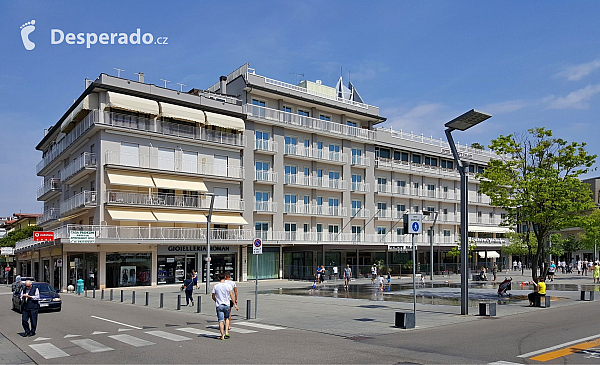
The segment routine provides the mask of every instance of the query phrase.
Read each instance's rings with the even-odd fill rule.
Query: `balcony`
[[[382,194],[392,194],[392,187],[391,183],[387,183],[385,184],[377,184],[377,193]]]
[[[151,169],[155,170],[173,172],[180,172],[214,177],[240,179],[244,178],[244,168],[240,166],[216,165],[199,162],[193,163],[185,162],[177,158],[173,159],[161,158],[157,156],[152,156],[145,154],[134,154],[124,153],[114,150],[110,150],[106,152],[106,165],[112,165]]]
[[[60,203],[60,212],[61,216],[71,214],[81,209],[84,209],[94,207],[97,205],[96,195],[96,191],[84,191]]]
[[[319,215],[323,216],[346,217],[347,215],[347,208],[339,206],[318,205],[310,204],[286,203],[284,206],[284,213],[290,214],[301,215]]]
[[[95,171],[97,163],[96,155],[91,153],[86,152],[80,156],[68,165],[65,169],[61,171],[61,179],[64,184],[68,184],[79,179],[80,177],[85,175],[88,171]]]
[[[158,134],[219,144],[242,148],[246,146],[246,136],[242,134],[216,131],[200,127],[192,124],[176,123],[134,116],[110,112],[104,112],[104,120],[102,124],[122,128],[154,134]]]
[[[257,182],[272,183],[274,184],[278,182],[278,173],[271,170],[255,170],[255,181]]]
[[[406,161],[377,157],[375,160],[375,167],[381,169],[393,171],[399,171],[414,172],[431,175],[438,177],[449,177],[459,179],[460,177],[458,170],[442,168],[438,166],[433,166],[413,163]]]
[[[276,213],[277,211],[277,202],[267,201],[255,201],[254,210],[255,212],[272,213]]]
[[[285,184],[299,186],[303,187],[324,189],[339,190],[346,190],[348,185],[347,182],[340,179],[330,179],[326,177],[321,177],[307,176],[299,174],[285,174]]]
[[[159,207],[171,208],[210,209],[210,199],[198,195],[194,196],[189,196],[166,194],[147,194],[132,192],[113,190],[106,191],[106,202],[110,204]],[[231,210],[240,211],[244,210],[244,200],[237,198],[228,197],[224,200],[223,197],[215,197],[214,210]]]
[[[351,164],[356,167],[366,167],[370,166],[370,158],[357,155],[353,155],[351,159]]]
[[[43,185],[38,188],[37,193],[37,200],[40,201],[47,200],[60,194],[62,185],[60,179],[55,178],[51,178],[46,180]]]
[[[373,131],[356,127],[349,126],[339,123],[303,116],[296,114],[277,110],[255,105],[245,104],[244,107],[245,112],[250,118],[265,121],[269,121],[283,124],[328,134],[333,135],[339,138],[353,138],[374,141],[376,135]]]
[[[369,219],[372,217],[369,209],[362,208],[352,208],[351,211],[351,216],[355,219]]]
[[[38,226],[42,226],[57,220],[60,218],[60,210],[57,208],[50,208],[44,211],[42,216],[37,218],[36,221],[36,225]]]
[[[370,185],[369,183],[359,182],[352,182],[351,184],[351,188],[352,192],[357,192],[366,193],[370,192]]]
[[[298,157],[311,160],[318,159],[326,162],[330,162],[338,164],[343,164],[347,163],[348,159],[348,155],[344,153],[328,151],[328,150],[321,149],[309,147],[306,147],[302,145],[298,145],[286,144],[285,146],[284,153],[289,156]]]
[[[403,218],[404,212],[402,211],[394,210],[390,208],[386,208],[388,209],[379,209],[376,215],[376,218],[380,220],[399,220]]]
[[[269,153],[277,153],[278,149],[278,142],[275,141],[270,139],[256,139],[255,137],[255,150],[258,151]]]

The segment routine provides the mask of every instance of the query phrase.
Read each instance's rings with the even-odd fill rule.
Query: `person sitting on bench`
[[[538,282],[532,281],[529,283],[535,285],[535,287],[534,292],[528,294],[529,304],[530,302],[529,306],[534,306],[535,304],[535,300],[536,296],[541,298],[546,296],[546,289],[545,278],[543,277],[538,277]]]

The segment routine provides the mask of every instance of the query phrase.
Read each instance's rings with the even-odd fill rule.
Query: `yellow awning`
[[[153,210],[155,216],[159,222],[167,222],[190,223],[206,223],[207,221],[206,217],[200,213],[177,212]]]
[[[161,116],[180,120],[194,122],[194,123],[205,124],[205,116],[203,111],[186,107],[176,105],[167,103],[160,103],[161,111]]]
[[[206,125],[212,125],[224,128],[235,129],[233,130],[244,131],[245,129],[245,124],[243,120],[239,118],[209,112],[205,112],[206,114]]]
[[[241,216],[239,215],[231,215],[213,214],[211,218],[211,223],[216,224],[224,224],[241,225],[245,225],[249,223]]]
[[[87,213],[87,210],[84,210],[74,214],[64,217],[60,218],[59,221],[62,222],[75,218],[84,214]]]
[[[142,187],[155,188],[154,182],[152,178],[149,174],[140,173],[131,171],[107,171],[107,174],[110,184],[115,185],[120,185],[135,186]]]
[[[119,109],[137,112],[154,115],[159,115],[158,103],[155,101],[138,97],[122,94],[114,92],[107,92],[107,100],[106,107],[114,108]]]
[[[135,210],[117,209],[113,209],[109,208],[107,210],[109,214],[113,220],[141,221],[148,222],[156,222],[156,218],[151,211],[147,210]]]
[[[152,175],[153,180],[156,187],[160,188],[178,190],[195,191],[204,192],[208,192],[208,191],[202,179],[187,177],[178,177],[176,178]]]

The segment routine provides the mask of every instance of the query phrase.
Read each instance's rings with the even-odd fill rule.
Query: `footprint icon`
[[[35,47],[35,43],[34,43],[28,39],[29,35],[35,30],[35,20],[31,20],[31,21],[24,24],[20,27],[21,29],[21,35],[24,46],[27,50],[33,50]]]

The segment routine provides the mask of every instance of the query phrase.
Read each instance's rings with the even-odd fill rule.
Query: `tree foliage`
[[[526,134],[502,136],[492,140],[490,147],[500,158],[490,160],[487,169],[477,176],[481,179],[480,191],[490,197],[492,205],[500,207],[507,212],[505,225],[529,226],[538,243],[532,262],[532,278],[537,281],[537,269],[547,259],[550,235],[554,231],[569,227],[577,226],[584,212],[593,207],[590,187],[579,180],[579,176],[588,173],[595,162],[596,155],[590,155],[585,149],[586,143],[570,142],[553,136],[552,131],[539,127],[528,130]]]
[[[15,247],[16,242],[33,236],[33,232],[42,230],[42,228],[35,226],[28,226],[28,227],[12,231],[2,238],[0,238],[0,247]]]
[[[600,244],[600,210],[594,209],[590,214],[582,218],[580,222],[579,227],[583,229],[584,233],[580,237],[581,245],[581,249],[593,249],[595,244]]]
[[[456,244],[458,245],[452,247],[448,254],[451,257],[460,257],[460,244]],[[472,258],[472,253],[476,248],[477,247],[476,244],[470,243],[469,244],[469,252],[468,257],[471,258]]]
[[[484,150],[484,146],[479,143],[475,142],[471,144],[471,147],[477,149]]]

